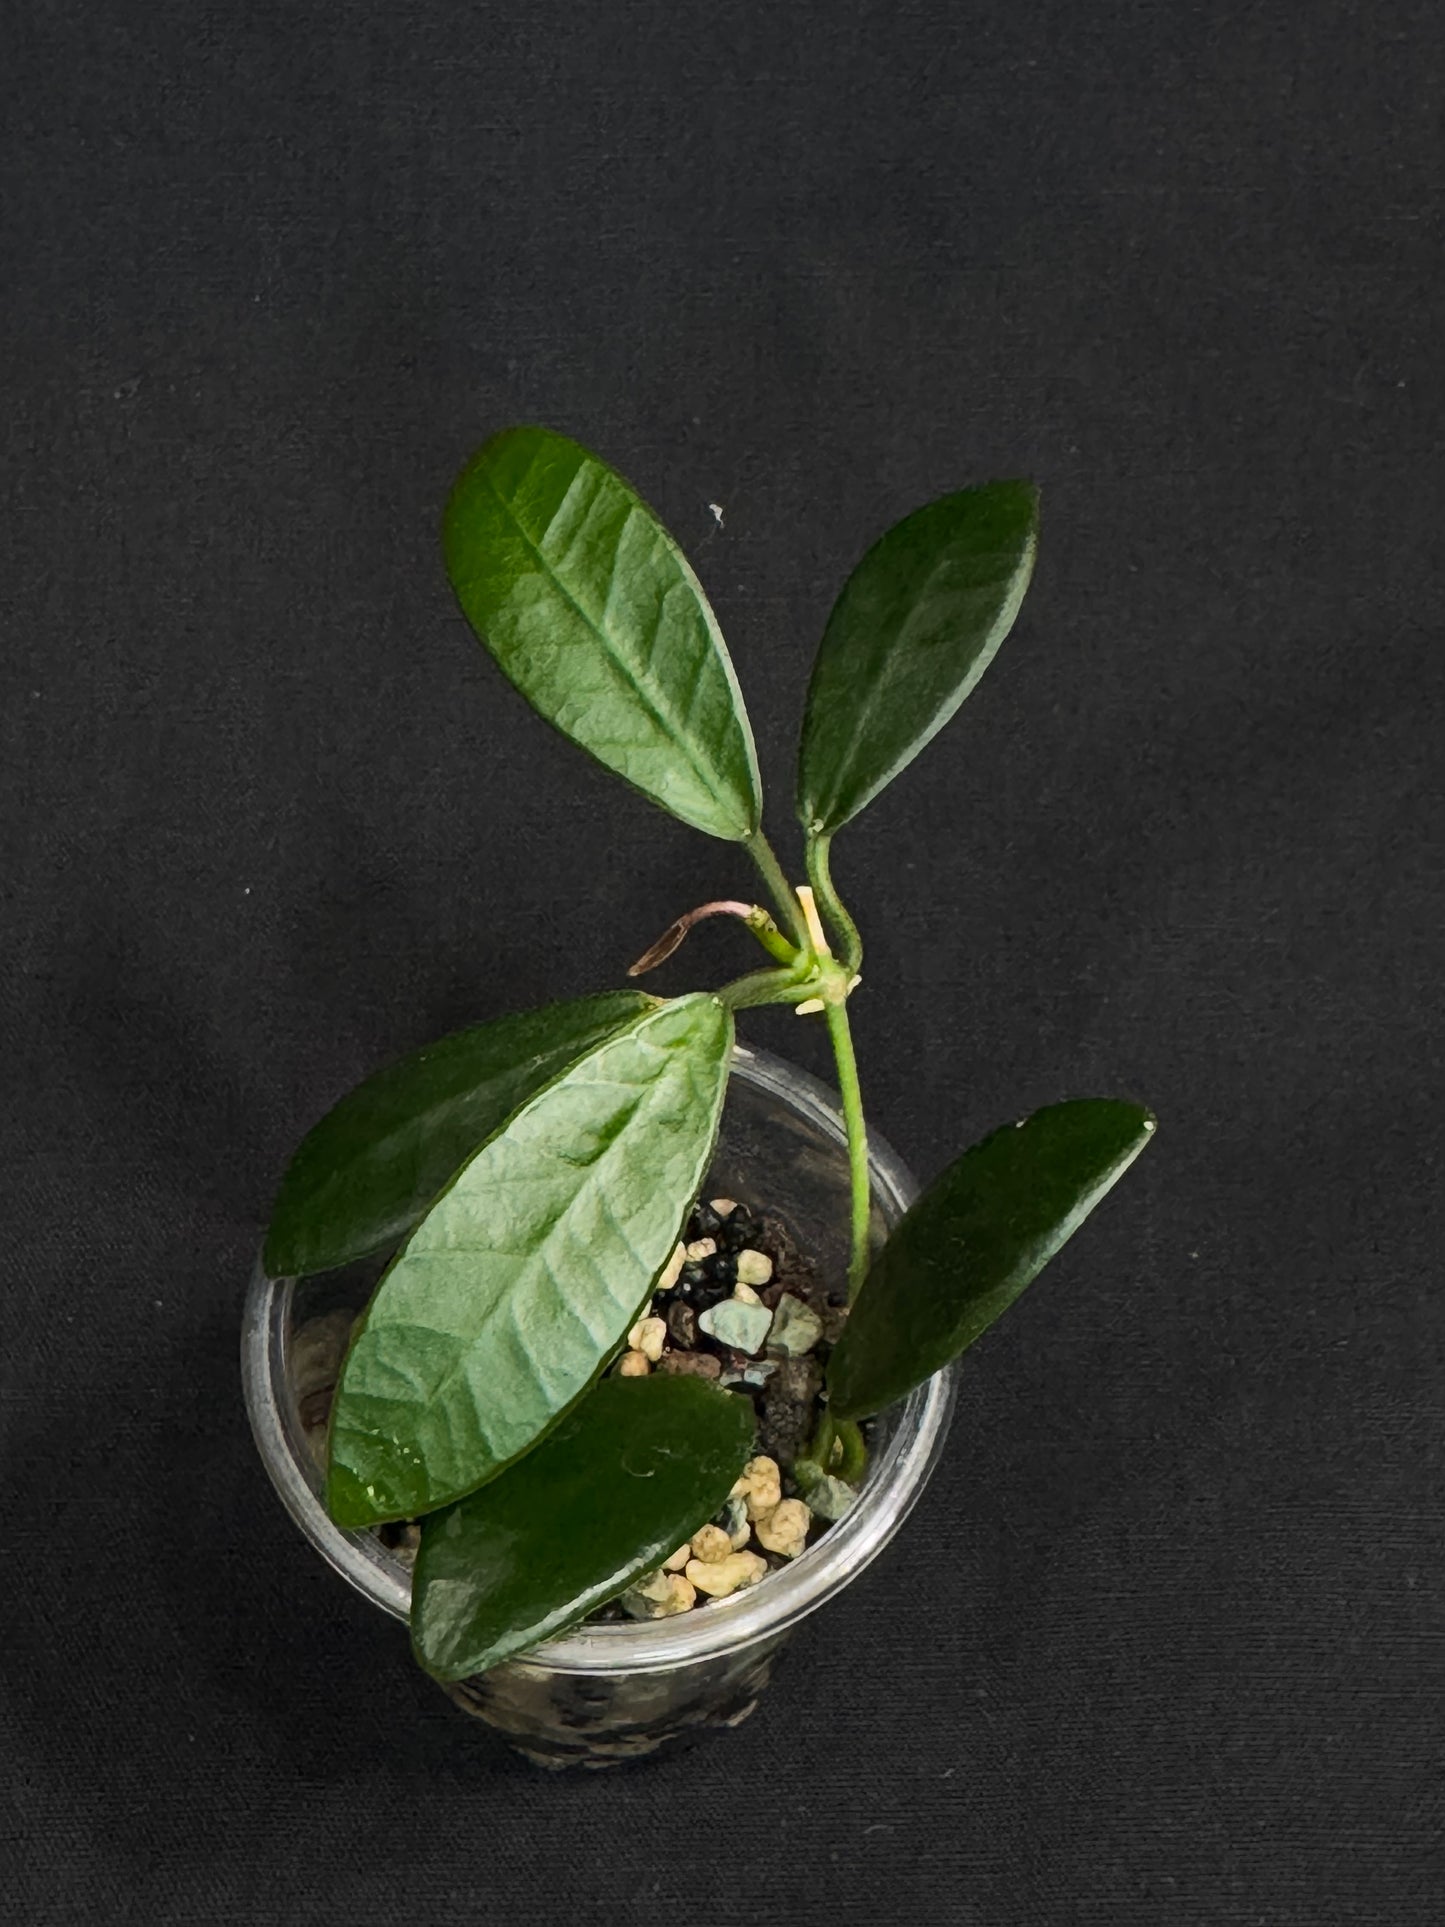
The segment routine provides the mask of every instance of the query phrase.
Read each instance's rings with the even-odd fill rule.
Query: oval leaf
[[[475,1494],[424,1521],[412,1592],[412,1640],[420,1665],[440,1679],[462,1679],[568,1628],[660,1563],[721,1508],[752,1449],[755,1419],[749,1401],[691,1377],[603,1379],[533,1453]]]
[[[1146,1110],[1121,1100],[1093,1099],[1061,1103],[999,1130],[960,1156],[911,1207],[874,1261],[829,1364],[830,1408],[837,1417],[858,1418],[877,1412],[918,1385],[973,1343],[1022,1292],[1150,1141],[1155,1122]]]
[[[339,1383],[331,1430],[328,1504],[335,1521],[348,1527],[423,1514],[466,1494],[530,1448],[585,1390],[618,1346],[674,1246],[684,1214],[708,1166],[725,1091],[733,1031],[731,1015],[714,996],[699,994],[662,1005],[604,1042],[531,1098],[455,1176],[383,1277],[353,1337]]]
[[[266,1241],[264,1263],[271,1277],[288,1277],[326,1271],[396,1245],[422,1217],[447,1180],[522,1102],[605,1038],[658,1003],[652,998],[624,990],[516,1014],[455,1033],[379,1071],[341,1099],[302,1141],[282,1180]]]
[[[753,739],[727,649],[702,588],[674,540],[626,482],[597,457],[568,439],[537,426],[505,430],[484,445],[460,476],[445,512],[443,539],[448,574],[466,616],[507,677],[555,727],[678,818],[716,837],[743,841],[758,829],[762,801]]]
[[[831,835],[872,800],[946,724],[975,685],[1014,623],[1032,572],[1037,540],[1038,495],[1031,483],[999,482],[952,494],[917,511],[885,533],[853,571],[832,611],[814,664],[800,745],[798,809],[805,828]]]

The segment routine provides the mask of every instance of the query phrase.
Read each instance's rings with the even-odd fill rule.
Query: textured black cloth
[[[555,5],[32,0],[9,13],[0,63],[3,523],[4,1627],[5,1918],[23,1923],[919,1921],[1024,1924],[1436,1923],[1443,1918],[1439,870],[1441,401],[1440,13],[1422,0],[1223,9],[1131,2]],[[1004,473],[1043,485],[1042,563],[1021,625],[947,736],[838,842],[834,868],[869,940],[856,1026],[873,1119],[924,1177],[994,1123],[1067,1093],[1130,1093],[1158,1109],[1159,1141],[1063,1259],[971,1357],[949,1460],[889,1558],[807,1628],[753,1722],[673,1762],[554,1782],[511,1760],[412,1669],[402,1637],[319,1564],[281,1513],[249,1445],[235,1362],[242,1287],[286,1152],[326,1102],[379,1061],[468,1019],[606,984],[683,907],[754,886],[743,854],[664,819],[536,722],[484,658],[448,597],[436,529],[453,471],[487,432],[541,419],[604,451],[658,505],[713,594],[751,705],[778,834],[789,843],[791,748],[814,640],[845,572],[884,525],[936,493]],[[746,967],[737,932],[707,925],[664,975],[670,989]],[[771,1013],[748,1033],[824,1072],[818,1027]]]

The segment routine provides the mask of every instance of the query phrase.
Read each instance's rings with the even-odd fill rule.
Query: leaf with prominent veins
[[[445,513],[443,538],[448,574],[465,614],[503,671],[537,711],[582,747],[674,815],[711,835],[742,842],[758,829],[762,801],[753,739],[726,646],[701,586],[675,541],[628,484],[599,458],[563,436],[535,426],[505,430],[486,443],[459,477]]]
[[[589,1385],[621,1342],[676,1243],[678,1228],[708,1166],[724,1096],[733,1035],[731,1015],[714,996],[698,993],[653,1009],[594,1050],[528,1101],[455,1176],[384,1276],[353,1338],[339,1384],[331,1431],[328,1503],[337,1522],[352,1527],[426,1513],[480,1486],[536,1443]]]
[[[272,1277],[319,1273],[395,1247],[421,1218],[456,1170],[527,1098],[612,1033],[656,1005],[655,1000],[624,990],[513,1014],[454,1033],[380,1070],[342,1098],[306,1136],[284,1174],[266,1241],[265,1266]]]

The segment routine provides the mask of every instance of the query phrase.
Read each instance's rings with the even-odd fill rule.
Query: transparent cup
[[[753,1709],[782,1647],[800,1622],[848,1584],[877,1556],[905,1520],[937,1462],[951,1417],[955,1385],[945,1370],[873,1422],[868,1472],[856,1505],[800,1557],[747,1591],[663,1621],[588,1623],[488,1672],[445,1687],[457,1705],[495,1729],[531,1761],[547,1768],[612,1766],[696,1731],[738,1725]],[[318,1362],[338,1355],[350,1318],[366,1301],[380,1267],[308,1279],[271,1279],[257,1263],[246,1301],[242,1337],[243,1383],[251,1424],[264,1465],[292,1517],[322,1557],[377,1606],[404,1622],[410,1613],[410,1574],[406,1561],[371,1532],[347,1532],[330,1521],[322,1502],[321,1428],[316,1421]],[[809,1075],[765,1051],[737,1047],[719,1138],[704,1196],[728,1195],[779,1214],[827,1276],[842,1277],[847,1265],[848,1179],[844,1131],[832,1092]],[[917,1192],[911,1174],[881,1138],[870,1137],[875,1240],[883,1239]]]

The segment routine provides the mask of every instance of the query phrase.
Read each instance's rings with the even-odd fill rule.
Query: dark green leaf
[[[453,1178],[382,1279],[354,1337],[341,1375],[332,1422],[328,1503],[337,1523],[355,1526],[432,1511],[486,1482],[534,1444],[584,1391],[622,1340],[674,1245],[684,1213],[708,1166],[725,1090],[733,1036],[731,1015],[714,996],[699,993],[655,1008],[601,1044],[526,1102]]]
[[[1001,482],[953,494],[920,509],[889,530],[866,554],[844,587],[829,619],[813,668],[800,747],[798,809],[804,827],[829,836],[873,799],[946,724],[977,682],[1012,626],[1031,576],[1037,540],[1038,492],[1026,482]]]
[[[446,511],[443,538],[448,574],[465,614],[504,672],[534,707],[566,735],[681,820],[720,838],[745,841],[758,827],[762,802],[752,735],[725,643],[700,585],[675,541],[625,481],[593,454],[566,438],[536,426],[505,430],[486,443],[459,477]]]
[[[283,1177],[266,1242],[264,1261],[269,1274],[277,1278],[326,1271],[395,1245],[420,1220],[447,1180],[520,1103],[621,1026],[656,1005],[656,1000],[625,990],[519,1013],[455,1033],[381,1070],[345,1096],[305,1137]]]
[[[752,1449],[755,1420],[748,1400],[690,1377],[653,1376],[602,1380],[532,1454],[460,1504],[425,1519],[413,1583],[412,1638],[419,1664],[442,1679],[472,1675],[571,1626],[661,1562],[720,1509]]]
[[[1072,1234],[1149,1142],[1155,1120],[1134,1103],[1093,1098],[1057,1104],[992,1134],[953,1163],[909,1210],[873,1263],[829,1364],[830,1411],[839,1418],[866,1417],[898,1399],[965,1349],[1008,1307]]]

